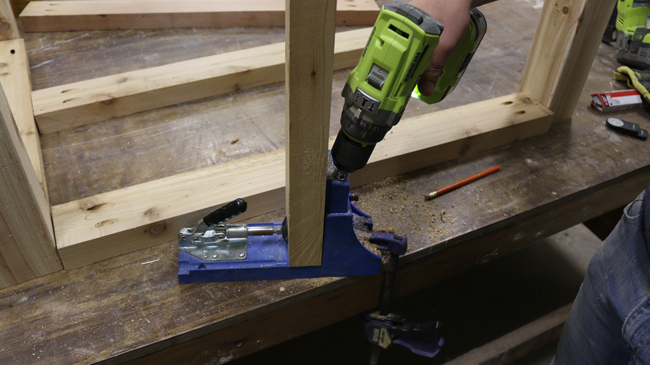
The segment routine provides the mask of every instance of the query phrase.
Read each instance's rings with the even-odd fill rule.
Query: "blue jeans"
[[[597,364],[650,364],[650,186],[625,208],[623,216],[615,228],[591,260],[586,276],[572,308],[560,339],[554,363],[558,365]]]

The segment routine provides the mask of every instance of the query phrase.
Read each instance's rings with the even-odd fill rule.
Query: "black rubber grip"
[[[236,216],[245,212],[247,208],[247,202],[240,198],[239,198],[221,207],[204,217],[203,220],[204,223],[209,226],[219,224],[224,222]]]
[[[340,129],[331,151],[331,155],[335,166],[341,171],[350,174],[366,166],[367,163],[376,145],[374,144],[363,146],[359,143],[352,140]]]

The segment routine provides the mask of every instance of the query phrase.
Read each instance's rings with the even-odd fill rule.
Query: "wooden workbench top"
[[[141,363],[222,363],[318,328],[377,305],[382,277],[305,279],[301,280],[177,285],[177,244],[171,242],[73,270],[63,271],[0,291],[0,363],[113,363],[138,358]],[[355,189],[360,195],[359,207],[374,216],[376,228],[409,236],[410,252],[402,262],[395,292],[402,296],[629,202],[650,180],[650,143],[611,132],[604,124],[604,117],[589,108],[590,92],[624,88],[610,78],[616,65],[613,47],[602,44],[572,121],[555,124],[550,133]],[[43,153],[51,201],[56,204],[283,147],[284,103],[281,83],[246,91],[165,108],[42,136]],[[35,89],[283,40],[283,28],[237,28],[28,34],[26,39]],[[481,8],[489,21],[487,36],[457,90],[442,104],[431,106],[411,101],[405,117],[516,92],[540,10],[533,1],[504,0]],[[422,195],[498,164],[503,170],[431,202],[423,202]],[[341,101],[338,95],[350,70],[335,72],[330,134],[337,132]],[[621,117],[650,129],[648,111],[622,113]],[[260,221],[281,220],[283,211],[256,218]]]

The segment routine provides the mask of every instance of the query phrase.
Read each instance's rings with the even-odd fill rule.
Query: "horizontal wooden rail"
[[[53,217],[59,252],[66,268],[73,268],[175,239],[180,228],[190,226],[215,207],[240,197],[248,200],[249,211],[238,217],[238,221],[284,207],[285,157],[283,149],[194,171],[185,173],[59,205],[53,207]],[[520,93],[483,101],[403,120],[400,124],[376,149],[367,167],[353,174],[351,184],[355,186],[428,166],[546,132],[552,123],[552,112],[526,95]]]
[[[146,0],[135,1],[129,0],[83,0],[74,2],[64,1],[37,1],[29,3],[19,17],[26,32],[80,31],[99,30],[135,29],[218,27],[256,26],[284,26],[284,18],[285,0]],[[342,0],[337,3],[336,25],[357,25],[368,26],[373,25],[380,9],[374,0]]]
[[[254,87],[284,80],[285,54],[285,43],[280,43],[258,47],[159,66],[34,91],[32,95],[36,120],[42,135],[78,126],[144,111]],[[336,33],[334,56],[334,70],[355,66],[358,62],[369,36],[371,28]]]

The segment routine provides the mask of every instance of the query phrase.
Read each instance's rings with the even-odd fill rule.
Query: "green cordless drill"
[[[616,59],[622,64],[643,69],[650,68],[650,28],[647,23],[650,10],[650,0],[619,0],[617,6],[616,29],[617,47],[619,51]]]
[[[398,1],[383,6],[358,64],[352,71],[342,92],[345,101],[341,117],[341,127],[331,151],[332,160],[335,168],[332,175],[336,180],[345,181],[350,174],[364,167],[367,163],[376,144],[382,140],[390,129],[398,123],[411,96],[430,104],[436,103],[444,99],[457,85],[486,31],[487,25],[484,16],[476,9],[472,9],[470,25],[461,42],[446,62],[441,76],[432,95],[427,97],[421,95],[416,86],[439,41],[440,36],[444,28],[442,24],[418,8]]]

